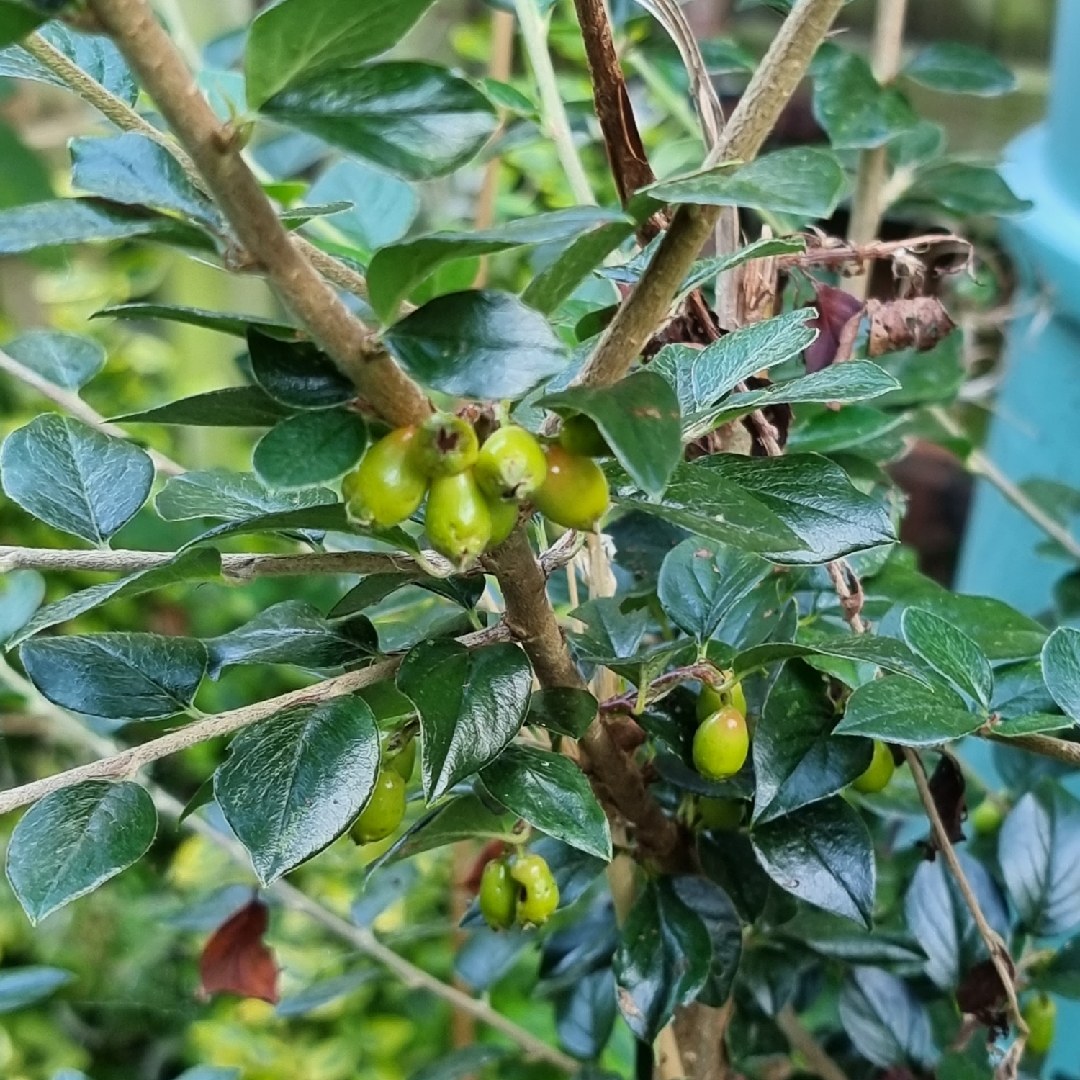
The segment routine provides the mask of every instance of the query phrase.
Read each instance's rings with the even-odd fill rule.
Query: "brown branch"
[[[1033,734],[1010,737],[996,734],[992,728],[984,727],[974,733],[980,737],[988,740],[1042,755],[1062,762],[1080,769],[1080,743],[1074,742],[1042,734]]]
[[[848,1080],[847,1074],[823,1048],[811,1032],[806,1029],[790,1003],[783,1006],[775,1018],[777,1025],[787,1039],[793,1050],[801,1056],[810,1072],[823,1080]]]
[[[720,207],[687,205],[680,207],[648,268],[617,313],[577,381],[584,385],[605,386],[621,379],[657,327],[662,322],[687,273],[713,229],[720,214]],[[812,57],[845,0],[798,0],[772,43],[723,132],[713,157],[717,161],[751,161],[757,154],[804,75]]]
[[[266,274],[283,302],[350,378],[375,411],[395,425],[418,423],[431,411],[424,393],[403,373],[293,243],[243,157],[235,132],[218,120],[192,78],[179,52],[144,0],[89,0],[89,6],[108,32],[186,150],[238,238]]]
[[[804,267],[814,265],[822,265],[832,268],[838,268],[844,263],[862,264],[874,260],[889,258],[903,252],[921,254],[933,247],[946,244],[957,245],[970,254],[973,249],[971,241],[952,233],[926,234],[901,240],[892,241],[874,240],[862,244],[823,243],[792,254],[774,256],[776,264],[780,268]]]

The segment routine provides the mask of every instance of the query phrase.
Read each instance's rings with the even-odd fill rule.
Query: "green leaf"
[[[905,677],[892,675],[871,682],[858,688],[848,701],[844,717],[836,729],[838,733],[855,734],[910,746],[934,745],[956,739],[973,731],[985,722],[985,717],[969,711],[959,696],[943,687],[932,690]]]
[[[45,20],[46,16],[34,9],[29,7],[21,0],[0,0],[0,47],[17,41],[33,31]]]
[[[821,410],[790,430],[787,447],[790,451],[828,454],[850,449],[874,460],[886,460],[903,450],[898,435],[909,422],[904,414],[890,414],[871,407],[853,405],[840,410]]]
[[[579,1060],[593,1060],[599,1057],[610,1039],[616,1017],[616,998],[614,975],[608,966],[584,974],[571,985],[567,991],[556,996],[554,1002],[556,1029],[560,1046]]]
[[[713,405],[748,377],[797,356],[816,338],[818,332],[806,324],[813,315],[813,310],[804,308],[736,330],[701,350],[681,345],[665,346],[650,364],[650,369],[663,375],[675,388],[683,416],[688,417]]]
[[[274,715],[239,733],[230,745],[228,759],[215,771],[214,794],[228,823],[248,851],[260,882],[265,886],[313,856],[346,831],[371,796],[379,768],[380,754],[379,733],[372,711],[360,697],[346,697],[315,706],[301,706]]]
[[[376,967],[366,967],[335,977],[320,980],[306,986],[298,992],[282,999],[275,1009],[273,1014],[277,1018],[291,1018],[307,1016],[329,1004],[341,1001],[376,979],[379,973]]]
[[[626,614],[620,610],[620,600],[614,597],[605,597],[589,601],[571,612],[572,617],[585,625],[586,630],[573,636],[574,652],[583,662],[605,664],[631,657],[637,653],[649,621],[647,609],[637,609]]]
[[[161,319],[218,331],[230,335],[244,338],[252,326],[266,334],[290,340],[295,339],[297,332],[294,326],[255,315],[224,313],[180,305],[162,304],[150,302],[131,302],[106,307],[93,313],[90,318],[95,319],[107,317],[131,320],[144,320]]]
[[[262,514],[240,520],[217,525],[189,541],[187,546],[214,541],[226,536],[245,535],[276,532],[294,534],[298,532],[323,533],[329,531],[348,532],[351,528],[346,516],[344,502],[326,502],[304,506],[294,509]],[[370,534],[385,540],[401,550],[416,552],[418,548],[412,538],[401,529],[394,528]],[[324,492],[328,489],[317,488],[303,491]]]
[[[846,187],[845,173],[834,155],[825,150],[808,147],[796,147],[766,154],[745,165],[724,164],[691,175],[658,182],[646,189],[653,198],[666,203],[740,206],[770,213],[781,213],[809,219],[827,218],[832,214]]]
[[[679,899],[701,919],[707,930],[712,944],[712,956],[708,979],[698,995],[698,1001],[716,1008],[720,1007],[729,999],[742,954],[742,926],[734,905],[725,892],[713,882],[702,876],[680,876],[672,879],[672,886]]]
[[[315,136],[406,178],[421,180],[447,174],[472,159],[497,128],[496,111],[484,95],[470,83],[439,66],[410,60],[367,65],[325,73],[271,97],[260,110],[272,119]]]
[[[1005,885],[1024,929],[1038,937],[1051,937],[1071,932],[1080,922],[1080,802],[1062,788],[1048,784],[1036,792],[1025,794],[1006,818],[998,837],[998,860]]]
[[[110,241],[141,237],[200,250],[210,250],[213,246],[204,232],[163,214],[94,198],[67,198],[33,203],[0,211],[0,255],[11,255],[59,245]]]
[[[520,730],[526,715],[532,677],[531,669],[523,651],[514,644],[500,644],[472,649],[451,641],[421,643],[412,649],[403,662],[397,677],[398,688],[416,705],[421,721],[423,786],[428,802],[438,798],[460,781],[472,775],[496,758]]]
[[[836,149],[865,149],[879,147],[916,126],[918,117],[905,97],[893,87],[882,87],[877,81],[866,60],[856,53],[836,49],[831,61],[820,65],[814,79],[813,111],[816,119],[828,135],[831,143]]]
[[[654,499],[661,495],[683,454],[679,403],[671,386],[662,376],[650,370],[640,370],[610,386],[601,388],[575,387],[541,398],[538,404],[563,415],[584,414],[594,421],[617,459],[637,486]]]
[[[181,552],[168,562],[129,575],[114,581],[101,583],[76,592],[43,607],[10,638],[6,647],[11,648],[43,630],[74,618],[110,600],[131,598],[180,583],[199,580],[212,580],[220,576],[220,555],[215,549],[200,547]]]
[[[194,395],[153,408],[116,417],[115,423],[154,423],[168,425],[220,427],[269,427],[292,414],[289,408],[276,401],[258,386],[238,386]]]
[[[958,42],[935,42],[922,48],[906,65],[903,72],[907,77],[924,86],[943,92],[995,96],[1010,92],[1016,88],[1016,79],[1012,72],[990,53],[978,48]]]
[[[487,400],[520,398],[542,380],[562,370],[568,361],[564,348],[542,316],[511,295],[489,290],[472,290],[439,296],[396,323],[384,334],[385,343],[409,375],[429,387],[452,396]]]
[[[204,641],[208,656],[208,674],[216,679],[225,667],[240,664],[289,664],[313,668],[329,668],[352,664],[371,657],[377,650],[377,639],[370,622],[362,616],[330,625],[307,601],[287,600],[271,606],[237,629]]]
[[[367,575],[338,601],[327,615],[327,619],[338,619],[364,610],[378,603],[407,585],[414,585],[450,600],[467,610],[475,607],[486,586],[483,576],[438,578],[428,577],[418,570],[411,571],[392,571]]]
[[[623,214],[593,207],[573,207],[519,219],[488,230],[432,233],[382,248],[373,256],[367,275],[370,302],[381,319],[391,321],[403,299],[441,264],[452,260],[490,254],[525,246],[566,243],[582,233],[613,222],[627,222]]]
[[[794,906],[794,901],[779,891],[759,864],[749,837],[740,832],[717,834],[703,833],[698,836],[698,850],[704,876],[721,887],[732,901],[743,921],[752,923],[776,910],[778,898]]]
[[[0,574],[0,643],[4,643],[23,626],[24,626],[38,608],[45,596],[45,580],[38,572],[29,570],[16,570]]]
[[[530,698],[526,724],[541,726],[552,732],[574,738],[581,738],[596,716],[598,705],[596,698],[586,690],[570,687],[555,687],[535,691]]]
[[[130,443],[103,434],[74,419],[50,413],[37,416],[31,423],[9,434],[0,451],[0,477],[8,497],[31,514],[57,529],[101,545],[139,510],[149,494],[154,478],[154,464],[144,451]]]
[[[593,793],[587,778],[573,762],[561,755],[531,747],[510,745],[490,764],[481,771],[480,778],[488,792],[505,807],[544,833],[606,861],[612,858],[611,839],[605,814]]]
[[[993,673],[987,657],[973,640],[946,620],[929,612],[909,607],[903,614],[901,621],[902,633],[910,648],[935,671],[955,687],[985,709],[989,707],[993,691]]]
[[[95,81],[127,104],[133,106],[138,98],[138,88],[120,52],[107,36],[80,33],[72,30],[57,20],[52,20],[39,28],[38,33]],[[25,79],[51,84],[70,91],[69,85],[20,46],[12,45],[0,51],[0,76]]]
[[[913,182],[904,192],[903,201],[941,207],[955,215],[965,217],[982,214],[1006,216],[1022,213],[1031,208],[1032,202],[1017,197],[995,168],[956,162],[941,162],[926,166],[918,171]]]
[[[1059,948],[1050,960],[1044,964],[1033,965],[1029,973],[1029,980],[1034,988],[1059,995],[1074,1000],[1080,999],[1080,939],[1073,937]]]
[[[0,176],[0,208],[25,205],[52,198],[54,193],[50,171],[34,149],[26,145],[18,131],[10,124],[0,119],[0,160],[4,161],[5,168]],[[0,83],[0,98],[7,84]]]
[[[48,997],[58,989],[72,981],[74,977],[72,973],[60,968],[40,966],[11,967],[0,972],[0,1014],[14,1011],[35,1003]]]
[[[827,693],[821,674],[797,660],[786,662],[770,690],[755,730],[752,748],[756,789],[753,822],[763,824],[842,791],[869,766],[873,747],[870,740],[833,735],[839,716]]]
[[[889,638],[865,635],[824,638],[811,642],[767,642],[743,651],[735,657],[733,665],[736,675],[743,675],[777,661],[798,657],[824,656],[872,664],[885,670],[907,676],[929,686],[927,677],[913,654],[902,642]]]
[[[270,491],[254,474],[238,473],[218,469],[206,471],[191,471],[170,478],[155,500],[155,508],[161,517],[169,521],[203,518],[223,518],[233,523],[268,515],[336,503],[336,496],[327,488],[311,488],[293,492]]]
[[[156,141],[136,132],[127,132],[119,135],[104,137],[74,138],[70,145],[72,160],[72,184],[76,189],[120,203],[169,211],[191,219],[214,232],[221,230],[221,218],[208,198],[195,188],[173,155]]]
[[[247,339],[253,377],[270,397],[290,407],[300,409],[322,409],[349,402],[356,396],[356,390],[350,379],[342,373],[328,356],[310,342],[290,342],[267,334],[253,326],[248,326]]]
[[[1043,678],[1055,702],[1072,720],[1080,722],[1080,631],[1069,627],[1059,627],[1050,636],[1043,647],[1041,655]]]
[[[354,411],[341,408],[302,413],[281,421],[261,438],[254,449],[252,460],[254,470],[267,486],[276,490],[290,490],[309,487],[335,480],[354,467],[359,461],[367,444],[367,427],[362,417]]]
[[[1059,714],[1031,713],[993,722],[992,723],[993,734],[1008,738],[1022,735],[1061,731],[1076,726],[1071,718]]]
[[[259,13],[251,25],[247,46],[245,68],[248,106],[254,109],[283,89],[323,72],[354,67],[394,46],[415,23],[433,0],[401,0],[388,4],[380,0],[284,0]]]
[[[926,1009],[903,980],[888,972],[876,968],[858,967],[851,971],[839,997],[839,1015],[844,1028],[858,1052],[870,1062],[882,1068],[912,1065],[921,1070],[929,1070],[937,1060],[938,1055]]]
[[[840,797],[833,797],[754,828],[751,837],[758,860],[767,874],[781,889],[814,906],[848,918],[869,928],[873,911],[876,871],[871,837],[858,812]]]
[[[769,564],[758,556],[714,541],[703,541],[692,538],[682,542],[665,557],[658,579],[658,597],[666,615],[701,643],[711,638],[733,606],[745,596],[771,572]]]
[[[375,868],[408,859],[420,853],[466,840],[482,839],[499,839],[509,842],[517,839],[514,829],[517,819],[515,815],[507,813],[499,814],[492,810],[476,795],[465,795],[449,800],[432,810],[407,830],[369,870],[374,873]]]
[[[55,331],[38,330],[29,332],[7,343],[3,349],[9,356],[53,384],[68,390],[77,391],[88,382],[103,368],[106,358],[105,349],[100,343],[91,338]]]
[[[422,1067],[411,1074],[408,1080],[462,1080],[479,1072],[486,1067],[510,1057],[513,1053],[506,1047],[478,1043],[450,1052],[431,1064]]]
[[[33,925],[73,900],[92,891],[139,860],[149,848],[157,832],[157,814],[152,800],[144,788],[132,782],[113,783],[95,779],[49,794],[38,802],[21,818],[12,835],[7,852],[6,871],[14,892]]]
[[[203,645],[194,639],[141,633],[107,633],[83,636],[38,637],[23,643],[18,653],[28,676],[41,693],[56,704],[87,715],[134,721],[171,716],[190,708],[206,668],[207,656]]]
[[[647,883],[633,906],[622,930],[621,939],[613,960],[613,967],[618,987],[618,1004],[624,1020],[638,1039],[651,1043],[671,1018],[676,1007],[691,1002],[704,985],[709,975],[712,949],[709,933],[702,921],[676,894],[669,879],[662,878]]]
[[[707,258],[696,262],[683,281],[677,294],[680,298],[722,273],[750,261],[780,255],[800,253],[805,250],[805,241],[800,237],[783,238],[773,237],[762,237],[726,255]]]

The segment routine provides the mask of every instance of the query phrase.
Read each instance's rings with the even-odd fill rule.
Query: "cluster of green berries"
[[[482,874],[479,895],[479,907],[484,920],[494,929],[507,929],[516,924],[524,926],[542,926],[558,907],[560,897],[558,886],[545,860],[538,854],[519,852],[511,855],[492,859],[485,866]]]
[[[592,529],[608,507],[609,493],[605,475],[591,457],[568,449],[564,442],[545,444],[519,426],[507,425],[496,430],[481,444],[471,423],[453,414],[435,413],[420,426],[395,429],[368,449],[356,470],[344,478],[342,490],[350,520],[364,527],[388,528],[403,522],[418,510],[426,495],[425,528],[432,547],[460,567],[507,538],[517,523],[520,505],[529,500],[552,521],[569,528]]]
[[[416,757],[416,742],[411,738],[379,771],[371,796],[350,830],[351,837],[359,845],[380,841],[392,835],[401,825],[406,809],[407,784],[414,769]]]

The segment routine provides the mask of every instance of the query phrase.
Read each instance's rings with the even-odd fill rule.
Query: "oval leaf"
[[[330,409],[298,414],[280,422],[262,437],[254,449],[252,461],[254,471],[270,487],[277,490],[306,488],[335,480],[354,467],[360,459],[367,443],[367,429],[363,418],[355,411]]]
[[[169,521],[187,520],[207,517],[236,522],[313,507],[335,504],[337,500],[334,492],[325,488],[314,488],[293,492],[277,492],[269,490],[255,475],[219,469],[204,471],[190,471],[171,478],[155,498],[155,508],[161,517]]]
[[[0,972],[0,1013],[5,1013],[26,1007],[51,995],[55,990],[72,981],[74,977],[71,972],[54,967],[36,966],[9,968]]]
[[[994,96],[1010,92],[1016,87],[1016,79],[1012,72],[990,53],[976,47],[957,42],[935,42],[922,48],[905,66],[904,74],[917,83],[942,92]]]
[[[840,1017],[845,1030],[860,1054],[874,1064],[882,1068],[910,1065],[920,1069],[929,1069],[937,1059],[929,1018],[924,1007],[899,977],[875,968],[860,967],[853,969],[841,992],[839,1003]]]
[[[912,650],[955,687],[985,709],[989,707],[993,691],[993,674],[989,661],[976,642],[944,619],[929,612],[909,607],[903,614],[901,624],[903,636]]]
[[[1048,637],[1041,654],[1043,679],[1057,705],[1074,721],[1080,722],[1080,631],[1069,627],[1060,627]]]
[[[959,697],[943,687],[932,690],[905,677],[894,675],[875,680],[857,689],[848,701],[845,714],[836,729],[837,733],[856,734],[911,746],[933,745],[959,738],[973,731],[985,722],[985,718],[966,709]]]
[[[76,391],[92,379],[104,366],[106,358],[105,349],[100,343],[90,338],[54,331],[39,330],[27,333],[4,345],[4,351],[12,358],[50,382],[65,389]]]
[[[270,397],[285,405],[300,409],[322,409],[348,402],[356,396],[355,387],[326,354],[309,342],[291,342],[265,333],[253,326],[249,326],[246,334],[253,377]]]

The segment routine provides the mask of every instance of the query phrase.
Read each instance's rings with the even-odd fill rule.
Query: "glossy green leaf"
[[[214,795],[233,831],[248,850],[259,881],[267,885],[322,850],[346,830],[365,805],[374,787],[380,760],[379,731],[369,706],[359,697],[345,697],[316,706],[300,706],[272,716],[239,733],[230,745],[228,759],[215,771]]]
[[[983,214],[1008,216],[1022,213],[1031,208],[1031,202],[1017,197],[996,169],[958,162],[941,162],[929,165],[919,170],[903,196],[903,201],[942,207],[955,215],[966,217]]]
[[[820,674],[798,660],[786,662],[770,690],[755,729],[752,750],[756,788],[753,821],[763,824],[842,791],[869,766],[872,754],[871,740],[833,735],[839,716]]]
[[[606,597],[589,601],[575,609],[571,614],[579,622],[584,624],[585,629],[573,637],[574,652],[585,662],[604,664],[631,657],[637,653],[648,624],[648,613],[644,608],[625,613],[620,610],[620,600],[614,597]]]
[[[556,1030],[561,1047],[580,1060],[592,1060],[599,1057],[611,1036],[617,1011],[615,981],[610,967],[604,967],[584,974],[566,991],[556,997],[554,1003]]]
[[[206,651],[201,643],[189,638],[167,637],[146,633],[105,633],[81,636],[36,637],[23,643],[18,653],[28,676],[42,694],[57,705],[88,715],[135,721],[171,716],[190,707],[207,666]]]
[[[472,159],[496,129],[497,117],[493,106],[474,85],[438,66],[411,60],[367,65],[324,73],[275,95],[261,105],[262,112],[274,120],[306,132],[409,179],[428,179],[448,173]]]
[[[771,572],[771,566],[758,556],[717,542],[691,538],[681,543],[665,557],[658,579],[658,595],[665,614],[687,633],[701,642],[711,638],[731,608]]]
[[[1046,686],[1058,706],[1075,721],[1080,722],[1080,631],[1069,627],[1059,627],[1050,636],[1044,644],[1041,655],[1042,671]]]
[[[0,971],[0,1014],[14,1011],[36,1003],[52,995],[56,990],[72,981],[74,977],[71,972],[56,967],[34,966],[8,968]]]
[[[397,675],[397,686],[416,706],[421,719],[423,789],[430,802],[495,759],[518,732],[525,719],[533,674],[523,651],[514,644],[501,644],[471,649],[452,641],[425,642],[410,650]]]
[[[909,421],[905,414],[890,414],[869,406],[852,405],[840,410],[827,409],[818,411],[806,420],[798,423],[790,430],[787,447],[789,451],[829,454],[850,450],[877,461],[887,460],[903,450],[900,434]]]
[[[475,795],[464,795],[442,803],[411,826],[372,867],[386,865],[404,860],[424,852],[466,840],[500,839],[508,842],[515,839],[514,829],[517,819],[514,814],[496,812]]]
[[[725,833],[717,835],[702,832],[698,839],[698,851],[704,875],[719,886],[732,901],[744,922],[752,923],[776,907],[776,898],[791,899],[780,892],[759,864],[749,837],[742,833]]]
[[[566,351],[544,318],[512,295],[489,290],[473,290],[436,297],[395,324],[383,335],[388,347],[409,375],[426,385],[447,395],[487,400],[520,398],[539,382],[563,369],[567,361]]]
[[[441,264],[452,260],[495,253],[525,246],[566,243],[582,233],[613,222],[626,221],[622,214],[591,207],[573,207],[519,219],[487,230],[431,233],[382,248],[373,257],[367,272],[369,299],[377,314],[385,321],[391,321],[401,302],[412,290]]]
[[[376,604],[407,585],[414,585],[450,600],[467,610],[475,607],[484,590],[485,582],[482,575],[443,578],[429,577],[418,571],[407,570],[369,574],[343,596],[327,615],[328,619],[338,619],[364,610]]]
[[[928,1015],[925,1008],[905,982],[895,975],[877,968],[861,967],[852,970],[840,994],[839,1013],[844,1029],[859,1053],[870,1062],[882,1068],[912,1066],[921,1070],[931,1068],[938,1057]]]
[[[290,409],[272,398],[258,386],[237,386],[198,394],[149,409],[116,417],[114,423],[152,423],[168,425],[220,427],[269,427],[292,415]]]
[[[253,376],[270,397],[290,407],[300,409],[322,409],[348,402],[356,396],[356,390],[350,379],[342,373],[328,356],[310,342],[289,342],[265,333],[253,326],[248,326],[247,340]]]
[[[210,677],[217,678],[224,667],[239,664],[267,663],[287,664],[315,668],[329,668],[352,664],[371,657],[377,650],[377,640],[372,626],[366,618],[358,617],[330,624],[305,600],[287,600],[270,606],[242,626],[223,635],[205,640]]]
[[[652,497],[660,497],[683,453],[679,403],[671,386],[661,375],[647,369],[636,372],[606,388],[575,387],[543,397],[538,404],[563,415],[584,414],[593,420],[616,458],[639,488]]]
[[[994,96],[1010,92],[1016,88],[1016,79],[1012,72],[990,53],[976,47],[958,42],[934,42],[925,46],[905,65],[903,73],[917,83],[942,92]]]
[[[480,776],[485,787],[498,802],[544,833],[606,861],[612,857],[611,839],[605,814],[592,791],[589,782],[578,766],[564,756],[532,747],[511,745],[481,771]]]
[[[188,546],[215,541],[221,537],[277,532],[287,534],[302,532],[322,534],[328,531],[348,532],[351,527],[346,516],[344,503],[330,501],[304,506],[294,509],[262,514],[217,525],[191,540]],[[408,533],[396,528],[378,534],[402,550],[417,551],[417,546]],[[316,488],[303,491],[323,492],[328,489]]]
[[[1036,713],[1027,713],[991,723],[994,733],[1006,738],[1024,735],[1060,731],[1075,727],[1075,723],[1070,717],[1058,714]]]
[[[0,574],[0,643],[4,643],[30,620],[40,605],[45,595],[45,580],[38,572],[30,570],[15,570]]]
[[[933,745],[959,738],[973,731],[986,721],[984,717],[968,710],[959,696],[943,687],[933,690],[902,676],[890,675],[859,687],[848,701],[844,716],[837,728],[837,733],[856,734],[909,746]]]
[[[131,443],[101,433],[76,420],[48,412],[8,435],[0,452],[0,477],[7,495],[22,508],[53,527],[99,545],[105,542],[140,509],[150,492],[155,470],[149,455]]]
[[[651,196],[665,203],[740,206],[770,213],[781,213],[809,219],[827,218],[832,214],[846,187],[845,173],[836,159],[829,151],[808,147],[795,147],[766,154],[745,165],[737,166],[725,164],[691,175],[658,182],[646,189]]]
[[[698,997],[699,1001],[715,1008],[720,1007],[729,999],[742,954],[742,925],[733,902],[717,884],[702,876],[680,876],[672,879],[672,886],[678,898],[700,918],[708,931],[712,946],[712,956],[708,978]]]
[[[169,521],[203,518],[223,518],[229,521],[238,522],[267,515],[336,503],[336,496],[327,488],[313,488],[292,492],[271,491],[254,474],[236,473],[221,469],[203,471],[190,471],[171,478],[155,498],[155,508],[161,517]]]
[[[1037,791],[1025,794],[1006,818],[998,836],[998,859],[1004,883],[1024,929],[1040,937],[1050,937],[1071,932],[1080,924],[1080,802],[1059,786],[1048,784]]]
[[[106,358],[104,347],[92,338],[55,331],[38,330],[26,333],[4,345],[4,350],[10,357],[48,381],[67,390],[77,391],[88,382],[103,368]]]
[[[295,490],[333,481],[353,468],[359,461],[367,444],[367,428],[362,416],[352,410],[331,409],[302,413],[281,421],[262,437],[254,449],[252,460],[254,471],[273,490]]]
[[[676,894],[669,878],[648,882],[635,902],[626,921],[613,962],[620,1012],[633,1033],[643,1041],[652,1042],[671,1018],[677,1006],[689,1003],[704,986],[709,975],[712,948],[709,933],[701,919]]]
[[[932,613],[915,608],[908,608],[902,616],[901,623],[904,638],[911,649],[937,673],[983,708],[989,707],[993,689],[993,673],[988,660],[976,642],[946,620]]]
[[[43,630],[74,618],[110,600],[131,598],[174,585],[191,581],[217,579],[220,574],[220,554],[214,549],[200,547],[181,552],[166,563],[133,573],[117,580],[97,584],[68,595],[39,609],[6,644],[11,648]]]
[[[536,691],[531,695],[526,724],[541,726],[552,732],[574,738],[581,738],[597,714],[598,702],[589,691],[572,687],[554,687]]]
[[[755,827],[751,835],[756,855],[763,869],[780,888],[806,902],[869,927],[871,923],[876,879],[876,867],[870,834],[857,811],[841,798],[834,797],[805,807],[795,812]]]
[[[872,664],[887,671],[905,675],[929,686],[928,679],[913,653],[901,642],[894,639],[868,635],[860,636],[847,635],[834,638],[824,638],[811,642],[766,642],[741,652],[735,657],[733,666],[737,675],[748,674],[761,667],[789,658],[821,656]]]
[[[892,139],[914,127],[919,119],[905,97],[896,88],[880,86],[867,61],[857,53],[836,49],[830,61],[821,65],[814,78],[813,114],[829,137],[831,144],[838,149],[865,149],[883,146]]]
[[[144,788],[132,782],[113,783],[101,780],[91,780],[53,793],[40,800],[20,819],[9,842],[6,861],[7,877],[30,922],[35,924],[52,912],[93,890],[137,861],[148,851],[157,831],[157,814],[152,800]]]
[[[246,337],[249,328],[253,327],[268,335],[290,340],[295,338],[297,333],[295,327],[285,323],[255,315],[225,313],[186,306],[148,302],[130,302],[106,307],[95,312],[90,317],[94,319],[108,317],[129,320],[150,320],[159,319],[214,330],[237,337]]]
[[[72,160],[72,184],[77,189],[115,202],[173,212],[213,230],[220,230],[220,217],[213,205],[191,182],[174,156],[159,143],[137,132],[127,132],[116,136],[75,138],[70,145]]]
[[[287,87],[306,80],[322,72],[354,67],[394,46],[429,7],[433,0],[401,0],[388,4],[378,0],[322,0],[314,4],[307,0],[285,0],[260,12],[252,23],[248,38],[245,67],[248,106],[256,109],[272,96]]]

